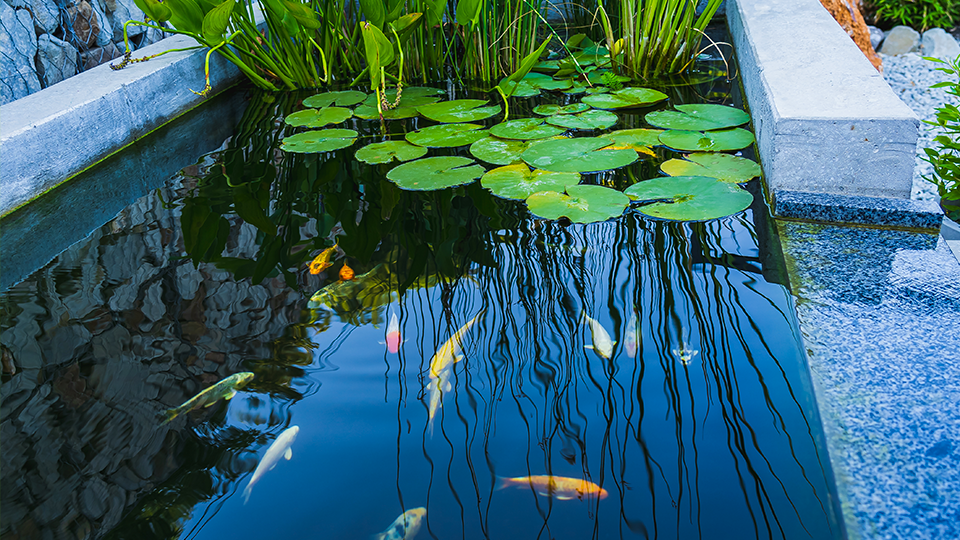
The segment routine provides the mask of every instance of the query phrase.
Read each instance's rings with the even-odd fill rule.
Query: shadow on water
[[[820,445],[820,427],[790,302],[762,227],[763,201],[740,215],[704,223],[654,222],[631,210],[616,220],[580,226],[533,219],[521,203],[494,198],[477,184],[429,193],[402,192],[383,177],[389,167],[360,164],[349,149],[315,156],[279,152],[279,140],[291,131],[276,120],[297,109],[303,94],[256,95],[224,150],[208,155],[153,196],[142,199],[2,296],[3,538],[25,538],[42,531],[67,531],[77,537],[156,538],[293,535],[362,538],[382,530],[405,509],[428,508],[419,538],[841,538],[829,467]],[[235,398],[159,426],[158,414],[238,370],[257,375]],[[280,432],[297,423],[301,430],[291,463],[283,462],[257,486],[247,507],[238,496],[265,450]],[[533,478],[499,490],[505,479],[542,475],[583,479],[607,490],[603,499],[585,493],[537,495]],[[622,187],[657,174],[658,161],[674,155],[660,148],[658,156],[615,174],[588,175],[585,181]],[[430,372],[435,352],[474,317],[450,363],[439,379]],[[309,262],[337,242],[333,266],[312,275]],[[384,136],[376,122],[354,121],[363,145]],[[399,320],[398,353],[384,351],[392,314]],[[417,121],[389,123],[389,137],[417,128]],[[730,95],[711,80],[694,93]],[[599,354],[604,331],[613,342],[611,355]],[[678,88],[671,88],[674,101],[694,100]],[[344,265],[356,273],[353,281],[338,279]],[[513,113],[521,118],[534,104],[526,100]],[[586,314],[604,330],[584,324]],[[629,116],[622,127],[640,126]]]

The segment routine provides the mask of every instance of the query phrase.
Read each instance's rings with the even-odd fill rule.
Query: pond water
[[[416,538],[841,538],[833,484],[789,292],[783,282],[761,195],[746,212],[698,224],[654,221],[629,208],[620,218],[583,225],[537,219],[520,203],[496,198],[477,184],[427,193],[403,192],[384,178],[389,167],[357,163],[353,147],[316,156],[278,151],[282,119],[307,95],[266,96],[251,91],[248,108],[229,142],[2,294],[2,538],[367,538],[388,528],[405,510],[426,509]],[[161,423],[161,414],[238,371],[255,375],[234,397]],[[613,172],[585,175],[585,182],[618,187],[658,175],[657,164],[676,154],[658,147],[657,156]],[[738,105],[736,89],[722,79],[680,89],[664,88],[673,103],[708,100]],[[290,456],[258,478],[245,504],[243,493],[270,444],[292,425],[299,428]],[[435,388],[430,360],[463,325],[460,358]],[[589,482],[586,492],[568,494],[560,483],[553,492],[528,478],[549,475]],[[307,265],[336,238],[340,252],[331,268],[312,275]],[[619,113],[620,128],[641,126],[647,109]],[[376,141],[380,122],[351,120],[351,127]],[[395,353],[387,330],[396,315],[401,342]],[[418,126],[411,120],[387,124],[393,135]],[[511,116],[524,117],[537,100],[511,106]],[[344,263],[357,274],[353,281],[337,282]],[[604,331],[614,341],[610,355],[601,354]],[[479,95],[448,86],[450,96]]]

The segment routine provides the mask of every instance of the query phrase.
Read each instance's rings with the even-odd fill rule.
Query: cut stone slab
[[[857,4],[857,0],[820,0],[821,3],[862,51],[865,56],[878,71],[882,70],[882,62],[871,44],[871,35]]]
[[[922,40],[922,52],[923,56],[935,57],[942,59],[953,59],[960,55],[960,46],[954,38],[942,28],[933,28],[923,33]]]
[[[774,193],[775,214],[780,217],[832,223],[844,223],[905,228],[935,231],[941,228],[943,213],[938,204],[932,201],[924,201],[908,199],[895,199],[799,192],[780,190]]]
[[[920,49],[920,34],[911,28],[904,26],[895,26],[885,37],[883,43],[879,52],[886,55],[898,55],[913,52],[918,52]]]
[[[795,191],[909,199],[910,195],[920,120],[894,93],[853,42],[817,0],[737,0],[727,4],[728,24],[739,58],[743,84],[753,121],[759,154],[770,193],[779,189]],[[799,34],[783,32],[783,20],[807,30]]]

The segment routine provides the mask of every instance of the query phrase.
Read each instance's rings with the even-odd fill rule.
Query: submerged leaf
[[[496,125],[490,128],[490,134],[503,139],[516,139],[521,140],[542,139],[556,136],[563,133],[565,129],[554,126],[547,125],[542,118],[526,118],[508,121]]]
[[[628,165],[639,159],[636,151],[628,149],[604,149],[611,144],[609,140],[598,138],[576,138],[545,141],[541,144],[531,147],[522,153],[522,159],[533,167],[551,171],[566,172],[588,172],[610,170]]]
[[[472,159],[455,156],[445,156],[424,158],[402,164],[394,168],[387,174],[387,178],[403,189],[424,191],[437,190],[469,183],[481,177],[485,171],[483,167],[475,164]]]
[[[494,169],[485,173],[481,179],[481,185],[499,197],[510,199],[524,200],[534,193],[542,191],[563,191],[568,187],[578,185],[581,176],[577,173],[569,173],[553,172],[536,169],[530,170],[526,164],[520,163],[505,166]]]
[[[296,134],[283,139],[281,149],[288,152],[299,153],[315,153],[331,151],[345,148],[356,142],[357,132],[349,129],[327,129],[323,130],[308,131]]]
[[[406,141],[386,141],[368,145],[356,151],[355,156],[357,160],[370,164],[378,164],[389,163],[395,159],[402,162],[418,159],[427,153],[427,149],[423,147],[412,144]]]
[[[296,127],[302,127],[321,128],[328,125],[341,123],[352,117],[352,113],[349,109],[338,107],[327,107],[322,109],[307,109],[295,112],[289,115],[284,119],[286,124]]]
[[[696,153],[685,156],[685,160],[677,159],[672,159],[661,164],[661,170],[665,173],[672,176],[701,176],[712,177],[724,182],[737,183],[746,182],[761,174],[761,168],[756,162],[742,157],[719,153]]]
[[[701,221],[719,218],[737,213],[749,207],[753,200],[753,195],[735,184],[722,182],[710,177],[694,176],[679,176],[677,177],[662,177],[639,182],[626,189],[625,194],[635,201],[660,201],[665,200],[671,202],[657,202],[639,207],[638,211],[649,216],[664,219],[680,221]]]
[[[590,110],[590,106],[583,103],[575,103],[564,106],[553,104],[545,104],[537,106],[533,110],[534,113],[540,115],[547,116],[573,114],[580,113]]]
[[[443,124],[427,127],[405,135],[406,140],[413,144],[425,147],[456,147],[471,144],[487,136],[487,132],[482,125],[463,123]]]
[[[526,200],[529,210],[534,214],[541,217],[554,220],[566,217],[575,223],[588,223],[606,220],[621,215],[629,203],[629,198],[619,191],[602,186],[590,185],[578,185],[568,187],[564,193],[553,191],[544,191],[530,195]]]
[[[706,132],[670,130],[662,132],[659,137],[661,143],[671,148],[678,150],[697,152],[713,152],[739,150],[751,145],[755,140],[753,134],[741,128],[733,128]]]

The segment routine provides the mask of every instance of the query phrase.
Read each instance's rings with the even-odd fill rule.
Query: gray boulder
[[[46,81],[44,85],[48,87],[74,75],[78,73],[78,50],[72,45],[49,34],[43,34],[38,39],[38,59],[43,72],[39,75]]]
[[[871,45],[875,51],[880,49],[878,49],[884,38],[884,32],[880,29],[876,27],[872,26],[867,26],[870,36]]]
[[[38,35],[44,33],[53,33],[61,23],[60,10],[57,4],[54,0],[5,0],[10,6],[16,9],[28,9],[33,15],[33,21]]]
[[[34,62],[38,47],[33,20],[28,10],[15,10],[5,2],[0,2],[0,104],[11,102],[41,89]]]
[[[953,59],[960,55],[960,46],[954,38],[942,28],[933,28],[924,33],[922,39],[922,55],[944,59]]]
[[[883,54],[892,56],[919,51],[920,45],[920,34],[911,28],[904,26],[896,26],[887,33],[879,52]]]
[[[97,0],[96,4],[106,16],[107,21],[112,28],[112,40],[119,45],[123,42],[123,29],[124,25],[127,21],[134,20],[143,21],[145,16],[143,12],[138,8],[133,0]],[[147,28],[137,25],[129,25],[127,28],[128,37],[140,36]]]

